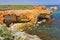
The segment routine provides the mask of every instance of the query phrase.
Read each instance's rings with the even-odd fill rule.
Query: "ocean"
[[[58,5],[47,5],[48,8],[54,6],[58,7],[58,10],[53,12],[52,15],[53,13],[53,18],[51,19],[51,23],[47,24],[41,24],[37,27],[32,30],[31,30],[27,33],[38,35],[41,39],[46,40],[60,40],[60,6]]]

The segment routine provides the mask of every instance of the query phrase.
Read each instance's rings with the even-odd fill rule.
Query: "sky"
[[[60,0],[0,0],[0,5],[60,5]]]

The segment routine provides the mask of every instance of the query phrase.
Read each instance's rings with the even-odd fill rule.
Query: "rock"
[[[56,7],[50,7],[50,10],[55,11],[59,8]]]
[[[14,40],[23,40],[21,39],[26,40],[43,40],[38,37],[39,36],[33,35],[31,35],[24,32],[16,32],[12,35],[14,36]]]
[[[19,31],[15,31],[14,29],[14,31],[10,29],[8,29],[2,25],[0,25],[0,40],[41,40],[38,36],[34,35],[31,35],[24,32]],[[26,24],[22,24],[22,26],[24,25]],[[21,24],[20,23],[20,25],[21,25]]]
[[[29,27],[33,27],[35,26],[31,23],[18,23],[14,24],[12,27],[11,25],[11,29],[18,31],[23,31],[24,29],[28,29]]]

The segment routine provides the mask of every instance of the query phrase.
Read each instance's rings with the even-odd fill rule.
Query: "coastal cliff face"
[[[51,12],[52,11],[47,10],[46,6],[36,6],[38,7],[34,7],[34,9],[30,10],[10,10],[0,11],[0,15],[3,15],[1,16],[0,17],[1,17],[0,20],[1,18],[0,22],[1,20],[4,21],[1,19],[5,19],[6,23],[5,21],[6,24],[7,20],[8,18],[12,23],[15,22],[37,22],[38,18],[37,20],[38,16],[41,16],[42,13],[44,15],[44,19],[45,18],[50,20],[51,18],[51,14],[50,16]]]

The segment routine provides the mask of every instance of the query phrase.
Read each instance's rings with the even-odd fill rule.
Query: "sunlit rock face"
[[[55,11],[59,9],[56,7],[50,7],[50,10]]]
[[[31,35],[24,32],[17,32],[13,34],[14,38],[14,40],[43,40],[38,37],[39,36],[33,35]]]
[[[11,30],[13,35],[11,36],[14,36],[14,40],[43,40],[41,39],[36,35],[32,35],[28,34],[24,31],[22,30],[27,29],[28,29],[28,26],[30,28],[32,24],[30,23],[18,23],[14,24],[10,29],[9,27],[10,32]]]
[[[34,9],[30,10],[31,9],[21,10],[10,10],[0,11],[0,13],[4,13],[2,14],[9,17],[3,17],[10,20],[14,22],[15,22],[19,21],[17,22],[36,22],[37,21],[37,17],[40,16],[42,15],[40,14],[46,15],[45,17],[47,18],[48,17],[49,20],[50,18],[50,11],[49,9],[48,11],[46,6],[35,6]],[[56,9],[56,8],[55,7],[55,9]],[[47,15],[47,14],[48,14],[49,15]],[[15,20],[16,20],[16,21],[15,21]]]
[[[26,29],[31,29],[31,27],[35,27],[33,23],[17,23],[12,26],[10,28],[17,31],[24,31]]]
[[[44,15],[44,18],[50,20],[51,18],[52,12],[54,11],[52,11],[45,6],[39,6],[40,11],[41,12],[39,13]],[[42,15],[38,15],[40,16]]]

